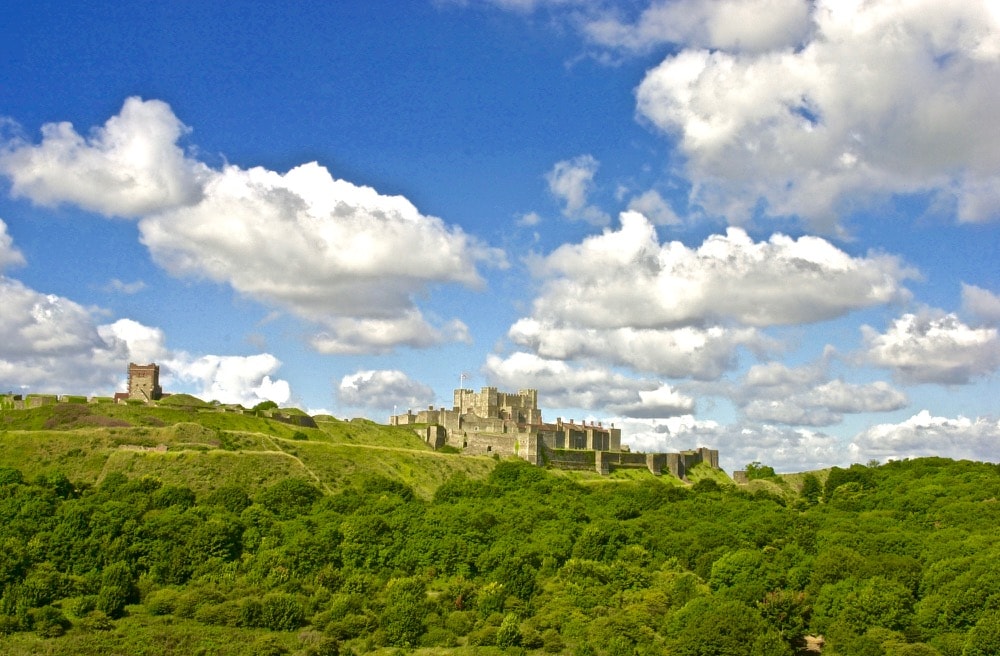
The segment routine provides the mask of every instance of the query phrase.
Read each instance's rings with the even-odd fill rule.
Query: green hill
[[[496,463],[491,457],[466,457],[435,452],[410,429],[385,426],[361,419],[341,421],[331,417],[318,417],[313,428],[270,417],[271,411],[258,414],[248,410],[216,407],[188,395],[174,395],[154,405],[112,404],[52,404],[30,409],[0,409],[0,466],[19,468],[29,479],[58,472],[82,484],[99,484],[109,473],[118,472],[130,476],[155,476],[167,484],[187,485],[197,493],[208,493],[222,485],[237,484],[253,492],[292,475],[313,479],[324,491],[331,492],[359,476],[372,473],[393,477],[428,498],[440,483],[457,472],[483,479]],[[284,417],[306,416],[300,410],[275,410]]]
[[[934,458],[758,478],[738,487],[722,472],[700,465],[689,471],[692,484],[635,470],[584,472],[551,471],[521,462],[432,451],[411,432],[366,421],[310,418],[276,409],[254,411],[177,399],[157,406],[71,403],[0,409],[0,654],[85,656],[101,654],[178,655],[493,654],[804,656],[824,638],[823,656],[963,656],[1000,653],[1000,466]]]

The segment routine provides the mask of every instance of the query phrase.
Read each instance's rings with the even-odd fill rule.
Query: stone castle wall
[[[455,389],[453,409],[430,407],[424,410],[391,416],[390,426],[413,426],[426,442],[436,448],[447,445],[473,455],[515,456],[537,465],[545,464],[564,469],[590,469],[605,474],[616,468],[645,468],[657,476],[665,470],[685,481],[688,469],[703,462],[718,469],[718,452],[706,448],[670,454],[631,453],[621,449],[621,430],[613,426],[605,427],[600,423],[564,421],[559,417],[554,424],[544,423],[537,405],[537,391],[528,389],[512,394],[501,392],[492,387],[484,387],[477,393],[467,389]]]

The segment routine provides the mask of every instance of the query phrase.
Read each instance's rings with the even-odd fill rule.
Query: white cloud
[[[962,284],[962,303],[963,311],[971,315],[986,325],[1000,326],[1000,296],[994,294],[989,291],[973,285]]]
[[[329,320],[322,322],[331,329],[309,336],[309,343],[318,353],[343,355],[387,352],[397,347],[425,348],[446,342],[463,342],[468,343],[472,341],[467,326],[457,319],[437,327],[429,325],[417,310],[413,309],[398,317],[386,319],[358,319],[348,318]]]
[[[537,212],[529,212],[522,215],[517,219],[516,223],[521,226],[530,227],[535,226],[541,223],[542,218]]]
[[[796,425],[825,426],[841,423],[844,413],[854,414],[897,410],[906,406],[908,402],[906,396],[883,381],[860,385],[834,380],[786,397],[776,397],[769,395],[752,399],[742,408],[746,418],[756,421]]]
[[[597,207],[589,204],[589,195],[594,185],[593,180],[600,164],[592,155],[582,155],[570,160],[558,161],[546,176],[550,191],[563,202],[563,215],[571,219],[580,219],[595,225],[605,225],[610,221],[610,217]]]
[[[954,3],[924,1],[789,3],[811,7],[811,31],[801,47],[762,37],[748,53],[738,38],[703,38],[696,30],[681,29],[676,37],[685,48],[648,72],[637,91],[638,113],[658,129],[675,136],[687,160],[687,173],[693,185],[691,202],[738,224],[748,219],[761,200],[771,216],[800,215],[816,228],[835,231],[840,213],[883,194],[933,193],[953,197],[959,221],[985,221],[1000,218],[1000,133],[995,128],[995,118],[1000,112],[1000,98],[993,90],[1000,71],[1000,15],[984,0]],[[627,29],[604,39],[610,43],[643,42],[650,39]],[[727,3],[681,3],[714,8],[721,11]],[[798,27],[788,32],[793,43],[806,33]],[[668,13],[680,12],[680,6],[655,5]]]
[[[7,224],[0,218],[0,275],[6,269],[13,266],[19,266],[24,265],[26,261],[22,253],[13,245],[13,241],[11,237],[7,232]]]
[[[736,365],[736,350],[743,346],[759,352],[772,348],[776,345],[753,328],[693,327],[651,329],[647,328],[591,328],[524,317],[516,322],[508,332],[509,338],[517,345],[529,348],[542,357],[564,360],[595,359],[616,366],[625,366],[637,371],[668,377],[691,377],[703,380],[714,379]]]
[[[644,51],[670,42],[690,46],[746,52],[756,52],[797,46],[810,31],[809,1],[804,0],[661,0],[648,5],[634,22],[626,23],[613,14],[590,19],[584,23],[583,29],[588,38],[600,45],[635,51]]]
[[[693,412],[694,399],[659,381],[629,378],[602,367],[590,366],[573,366],[563,361],[547,359],[526,352],[516,352],[505,358],[494,355],[488,356],[484,370],[490,383],[506,389],[532,388],[538,390],[541,404],[546,407],[577,408],[607,412],[630,417],[667,417]]]
[[[128,98],[121,112],[85,139],[68,124],[46,124],[40,145],[11,141],[0,154],[0,171],[12,179],[12,192],[48,206],[66,202],[108,215],[139,216],[140,237],[156,262],[174,276],[201,278],[229,285],[240,294],[272,307],[278,307],[316,325],[312,343],[325,353],[385,352],[399,346],[424,347],[467,336],[467,330],[459,321],[430,322],[414,300],[437,284],[458,284],[476,288],[482,285],[478,264],[506,266],[505,255],[436,217],[424,216],[404,197],[381,195],[373,189],[334,178],[327,169],[315,163],[300,165],[284,174],[264,169],[227,166],[218,171],[187,157],[175,143],[187,130],[164,102]]]
[[[655,328],[695,325],[727,320],[758,327],[819,322],[837,317],[857,309],[905,300],[909,295],[900,282],[916,274],[889,255],[871,254],[864,258],[850,256],[821,238],[805,236],[796,240],[777,233],[766,242],[753,242],[743,230],[731,227],[726,234],[709,236],[699,248],[692,249],[678,242],[660,244],[653,225],[639,213],[626,212],[621,215],[621,228],[560,247],[536,265],[536,274],[544,280],[542,293],[534,302],[535,317],[587,327],[614,328],[620,327]]]
[[[733,396],[733,400],[740,406],[746,418],[757,422],[812,426],[825,426],[841,423],[844,414],[853,414],[891,411],[906,407],[908,401],[905,395],[884,382],[880,381],[864,384],[849,383],[839,379],[829,380],[826,357],[823,361],[797,368],[774,362],[751,367]]]
[[[434,392],[429,386],[410,379],[404,372],[397,370],[362,370],[343,377],[337,391],[338,399],[342,405],[354,408],[376,409],[388,412],[392,408],[397,408],[397,412],[402,412],[406,409],[419,410],[433,403],[435,396]]]
[[[0,277],[0,304],[3,308],[0,318],[0,342],[3,358],[48,357],[54,358],[88,352],[104,345],[97,332],[90,311],[71,300],[54,295],[45,295],[28,288],[18,281]]]
[[[649,219],[656,225],[676,225],[681,223],[680,219],[671,207],[654,188],[630,200],[628,209],[640,213]]]
[[[97,332],[107,345],[121,345],[131,361],[141,364],[155,362],[170,357],[170,353],[166,346],[166,337],[161,329],[147,326],[130,319],[120,319],[113,323],[97,326]]]
[[[902,381],[912,383],[966,384],[977,378],[991,374],[1000,368],[1000,337],[996,328],[973,328],[960,321],[954,314],[928,312],[918,314],[905,314],[894,321],[886,333],[879,334],[869,326],[863,326],[862,331],[867,347],[867,357],[875,365],[891,369],[894,375]]]
[[[105,395],[124,389],[128,362],[161,364],[161,384],[168,391],[190,391],[203,398],[248,405],[267,399],[282,403],[291,396],[287,381],[271,378],[281,364],[274,356],[265,353],[252,356],[194,356],[168,349],[163,331],[129,319],[120,319],[107,325],[96,321],[102,310],[84,307],[64,297],[39,293],[14,280],[0,276],[0,383],[2,389],[43,393]]]
[[[871,459],[884,460],[934,456],[996,462],[1000,461],[1000,422],[993,418],[983,417],[969,419],[964,417],[950,418],[932,416],[928,411],[924,410],[899,424],[881,424],[873,426],[856,436],[849,447],[855,462],[865,462]]]
[[[623,439],[634,451],[655,452],[673,452],[704,446],[719,450],[720,466],[727,471],[742,469],[747,463],[758,461],[771,466],[780,472],[795,472],[818,469],[835,465],[846,465],[843,444],[835,437],[811,430],[749,425],[724,425],[708,420],[700,420],[688,415],[662,420],[647,421],[639,420],[627,420],[622,423]]]
[[[226,404],[239,404],[249,408],[263,401],[273,401],[281,406],[291,397],[289,382],[279,379],[275,380],[271,377],[281,366],[280,361],[272,355],[266,353],[249,356],[229,356],[207,355],[194,358],[180,352],[162,363],[166,372],[179,381],[195,385],[195,395],[206,400],[214,400]]]
[[[42,126],[42,143],[35,145],[21,141],[10,142],[0,153],[0,171],[12,179],[12,195],[28,198],[44,207],[68,203],[109,216],[140,216],[163,209],[196,202],[201,194],[201,179],[208,170],[204,165],[187,158],[175,142],[189,130],[175,117],[167,103],[131,97],[125,101],[120,113],[107,121],[103,127],[94,129],[89,137],[79,135],[70,123],[53,123]]]
[[[159,264],[175,276],[203,277],[228,284],[245,296],[284,308],[321,326],[312,343],[324,353],[383,352],[399,345],[426,346],[463,336],[462,328],[454,324],[440,327],[429,324],[413,301],[414,295],[437,283],[457,283],[474,287],[482,284],[475,265],[482,261],[505,264],[502,253],[485,247],[459,229],[446,226],[440,219],[424,216],[403,197],[382,196],[373,189],[334,179],[324,167],[308,163],[283,175],[260,168],[245,170],[230,166],[207,184],[203,202],[145,218],[139,224],[142,240]]]
[[[141,280],[137,280],[132,282],[125,282],[116,278],[112,278],[105,287],[106,291],[128,295],[133,295],[146,288],[146,283]]]

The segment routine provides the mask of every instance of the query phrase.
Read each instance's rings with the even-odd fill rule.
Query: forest
[[[289,475],[255,486],[220,478],[212,485],[187,486],[173,477],[107,471],[99,480],[75,480],[53,466],[40,473],[7,461],[0,469],[0,641],[4,654],[574,654],[581,655],[777,656],[813,653],[858,656],[986,656],[1000,653],[1000,467],[994,464],[931,458],[850,466],[796,476],[791,486],[768,466],[751,462],[752,485],[738,486],[706,476],[690,486],[657,477],[582,479],[514,460],[492,461],[485,473],[454,471],[427,493],[378,468],[376,450],[368,450],[375,465],[330,486],[305,476]],[[13,433],[0,431],[0,444],[6,450]],[[297,441],[316,439],[308,430]]]

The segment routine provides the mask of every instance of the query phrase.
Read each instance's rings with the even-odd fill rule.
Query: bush
[[[80,625],[84,630],[91,631],[108,631],[113,629],[114,625],[111,618],[101,611],[94,610],[81,620]]]
[[[265,596],[261,602],[261,627],[277,631],[290,631],[298,628],[305,623],[304,606],[296,596],[285,593],[273,593]]]
[[[145,605],[148,611],[152,615],[169,615],[173,613],[177,605],[180,596],[178,592],[169,588],[163,588],[153,592],[145,599]]]
[[[54,606],[48,605],[31,611],[34,629],[39,636],[45,638],[53,638],[62,636],[71,625],[70,621],[66,618],[60,609]]]

